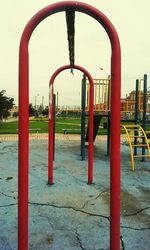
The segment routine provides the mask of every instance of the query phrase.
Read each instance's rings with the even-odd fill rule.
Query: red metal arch
[[[28,250],[28,119],[29,87],[29,83],[28,48],[29,41],[32,33],[38,24],[47,17],[58,12],[66,11],[71,8],[72,9],[89,15],[99,22],[104,28],[108,35],[110,40],[112,50],[111,63],[111,120],[110,129],[111,135],[110,142],[111,140],[110,159],[110,250],[120,250],[120,70],[120,45],[117,33],[113,25],[105,15],[95,8],[85,3],[74,1],[65,1],[63,2],[59,2],[48,6],[39,11],[29,22],[26,26],[22,35],[20,43],[19,60],[19,142],[18,169],[19,167],[18,176],[18,227],[18,246],[19,250]]]
[[[50,92],[52,97],[53,95],[53,86],[55,79],[59,73],[60,73],[65,70],[72,68],[79,70],[85,74],[88,78],[90,85],[90,93],[89,112],[89,132],[90,130],[89,137],[88,157],[88,184],[91,184],[93,180],[93,115],[94,111],[93,107],[94,97],[94,85],[92,77],[88,71],[82,67],[77,65],[72,66],[68,65],[66,65],[59,68],[55,71],[51,77],[49,84],[50,86]],[[48,182],[50,185],[53,184],[53,121],[53,107],[52,98],[49,105],[50,107],[49,128],[50,126],[49,133],[49,151],[48,170]]]

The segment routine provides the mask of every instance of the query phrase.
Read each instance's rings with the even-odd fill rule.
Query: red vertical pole
[[[21,250],[27,250],[28,248],[28,102],[29,104],[28,98],[29,94],[28,93],[28,52],[22,48],[22,51],[20,48],[19,63],[19,141],[18,146],[19,150],[18,155],[18,249]]]
[[[118,46],[118,50],[113,49],[112,55],[111,78],[111,101],[110,124],[110,147],[111,145],[110,152],[111,152],[110,157],[110,249],[113,250],[119,250],[120,248],[120,70],[120,56],[119,43]]]
[[[90,79],[90,92],[89,109],[89,139],[88,156],[88,184],[92,184],[93,180],[93,111],[94,113],[93,109],[94,109],[93,105],[94,99],[93,101],[94,97],[94,92],[93,81],[94,80]]]
[[[53,132],[54,128],[53,126],[54,120],[54,112],[53,108],[54,110],[53,99],[53,84],[50,84],[49,87],[49,140],[48,157],[48,184],[52,185],[53,183],[53,152],[54,140],[53,142],[54,138],[54,130]]]

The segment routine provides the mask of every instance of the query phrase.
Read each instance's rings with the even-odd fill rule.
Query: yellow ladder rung
[[[121,125],[124,126],[127,128],[130,127],[132,128],[134,127],[138,127],[140,126],[135,124],[131,124],[129,125]]]
[[[146,137],[144,136],[139,135],[135,136],[133,135],[132,137],[130,134],[130,138],[140,138],[138,139],[142,138]]]
[[[141,158],[142,156],[142,158],[146,157],[150,157],[150,155],[133,155],[134,158]]]
[[[130,129],[127,128],[128,131],[132,131],[133,132],[137,131],[142,132],[142,131],[138,129],[134,129],[130,128]]]
[[[134,159],[137,158],[146,158],[146,157],[150,158],[150,152],[149,143],[145,132],[141,126],[139,125],[123,125],[121,126],[125,129],[129,144],[130,148],[131,160],[132,167],[132,171],[134,171]],[[148,150],[147,154],[138,155],[134,155],[133,151],[133,147],[144,147],[144,150]],[[137,138],[137,141],[134,141],[133,138]],[[142,140],[143,138],[145,139],[144,141]],[[136,133],[137,130],[137,135]]]

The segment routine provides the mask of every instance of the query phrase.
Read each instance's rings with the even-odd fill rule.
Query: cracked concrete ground
[[[87,185],[87,159],[81,162],[80,155],[80,140],[70,140],[68,136],[66,140],[56,141],[56,153],[54,167],[54,186],[47,186],[47,140],[30,141],[29,200],[29,249],[44,250],[78,250],[82,249],[89,250],[109,250],[109,157],[106,156],[106,141],[97,140],[94,147],[94,182],[91,186]],[[150,250],[150,185],[149,181],[150,177],[150,162],[135,161],[135,172],[131,172],[131,164],[128,146],[121,144],[121,230],[120,249],[131,250]],[[0,250],[13,250],[17,249],[17,149],[17,141],[0,142],[0,243]]]

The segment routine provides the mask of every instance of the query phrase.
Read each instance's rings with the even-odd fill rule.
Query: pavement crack
[[[126,217],[130,216],[134,216],[148,209],[150,209],[150,206],[147,206],[147,207],[140,209],[133,213],[129,214],[125,214],[124,216]]]
[[[18,204],[18,203],[11,203],[13,204],[1,205],[0,208],[8,207],[13,206],[19,205]]]
[[[82,250],[86,250],[87,249],[83,247],[82,242],[80,235],[77,230],[78,229],[75,229],[75,233],[77,241],[79,245]]]
[[[126,226],[121,226],[121,228],[129,229],[137,231],[141,231],[150,230],[149,226],[148,228],[137,228]]]
[[[88,200],[82,205],[81,209],[85,208],[86,205],[90,202],[98,199],[102,194],[106,192],[106,190],[105,190],[101,192],[97,195],[97,196]]]
[[[125,250],[125,245],[123,240],[123,236],[121,234],[120,238],[122,249],[123,250]]]
[[[4,205],[0,205],[0,208],[9,207],[14,206],[19,204],[17,203],[9,203],[11,204]],[[0,192],[0,194],[6,197],[7,197],[17,200],[17,198],[13,196],[5,194],[6,193]]]
[[[5,194],[6,193],[0,192],[0,194],[6,197],[7,197],[17,200],[17,198],[13,196]]]
[[[71,206],[61,206],[54,204],[43,203],[29,202],[30,205],[45,206],[47,206],[56,208],[60,209],[58,208],[65,209],[72,209],[74,211],[78,212],[91,216],[100,217],[108,220],[109,221],[111,220],[108,218],[110,217],[99,214],[89,212],[81,209],[82,208],[78,208]]]

